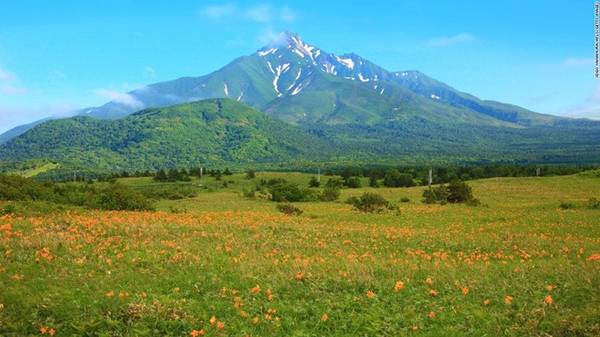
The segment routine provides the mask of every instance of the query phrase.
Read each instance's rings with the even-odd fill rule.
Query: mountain
[[[277,120],[236,101],[227,99],[211,99],[198,102],[182,104],[164,108],[146,109],[117,120],[102,120],[84,116],[49,121],[38,126],[21,136],[11,140],[0,147],[0,158],[4,160],[32,160],[42,158],[73,167],[93,168],[98,171],[106,171],[124,169],[157,169],[163,167],[187,167],[195,165],[240,162],[277,162],[306,157],[319,158],[319,154],[327,155],[330,145],[296,127]]]
[[[156,83],[128,93],[136,104],[126,104],[112,101],[104,105],[80,110],[76,114],[102,119],[119,119],[145,107],[159,107],[211,98],[229,98],[240,101],[290,123],[297,124],[324,123],[329,124],[362,123],[375,124],[391,120],[401,120],[414,115],[435,120],[445,119],[452,123],[464,121],[488,125],[507,125],[506,123],[529,126],[536,125],[553,125],[566,119],[553,116],[538,114],[516,106],[478,99],[431,78],[417,71],[402,71],[390,72],[355,54],[335,55],[305,42],[296,33],[284,32],[273,42],[251,55],[240,57],[219,70],[205,76],[180,78],[172,81]],[[0,137],[0,143],[25,132],[38,122],[11,130]]]
[[[409,163],[494,161],[499,160],[564,163],[600,163],[600,122],[558,117],[536,113],[514,105],[480,99],[457,90],[418,71],[389,71],[355,54],[334,55],[303,41],[298,35],[286,32],[273,42],[253,54],[236,59],[219,70],[205,76],[184,78],[153,84],[129,93],[133,106],[112,101],[100,107],[81,110],[77,118],[45,122],[28,131],[26,126],[11,134],[13,138],[0,146],[0,161],[15,161],[40,158],[103,169],[116,168],[153,168],[178,164],[206,162],[282,163],[289,166],[291,160],[326,160],[350,163],[402,162]],[[241,151],[227,141],[213,143],[210,137],[221,137],[224,130],[216,131],[211,124],[197,132],[177,123],[181,128],[168,134],[151,132],[132,122],[141,115],[182,109],[188,105],[159,109],[180,104],[215,98],[227,105],[239,102],[234,111],[254,109],[271,127],[253,126],[242,132],[250,145],[254,136],[277,145],[265,151]],[[195,125],[194,119],[203,115],[196,113],[187,116],[187,124]],[[139,139],[151,134],[153,139],[138,143]],[[141,105],[148,108],[135,114]],[[277,137],[268,138],[269,131]],[[166,145],[169,151],[160,151]]]

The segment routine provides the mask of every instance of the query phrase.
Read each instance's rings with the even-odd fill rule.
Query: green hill
[[[49,121],[10,141],[0,147],[0,159],[8,161],[27,160],[43,158],[58,163],[102,171],[144,169],[238,162],[242,163],[265,162],[279,162],[304,157],[319,158],[320,154],[325,155],[331,150],[329,144],[295,127],[269,117],[240,103],[225,99],[214,99],[163,108],[144,110],[119,120],[100,120],[89,117],[79,117]]]

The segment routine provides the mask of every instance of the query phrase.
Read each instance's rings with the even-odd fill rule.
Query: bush
[[[268,190],[271,195],[271,200],[278,202],[289,202],[310,201],[314,201],[318,200],[318,196],[316,192],[306,188],[306,189],[301,188],[296,184],[288,182],[284,180],[279,180],[274,183],[268,185]]]
[[[110,210],[126,210],[141,211],[152,210],[154,209],[150,201],[141,194],[134,191],[120,184],[114,184],[103,191],[99,194],[97,204],[101,209]]]
[[[441,185],[437,187],[431,187],[424,190],[423,195],[423,202],[427,204],[431,204],[438,203],[443,204],[447,203],[449,192],[445,185]]]
[[[344,180],[344,186],[348,187],[349,188],[360,188],[362,184],[361,185],[361,181],[359,177],[350,177]]]
[[[277,204],[277,208],[280,212],[285,214],[288,215],[293,215],[298,216],[302,214],[303,212],[302,210],[298,208],[291,204],[285,203],[287,204]]]
[[[325,188],[320,196],[320,200],[323,201],[334,201],[338,199],[341,193],[340,189],[335,187],[325,187]]]
[[[590,198],[588,201],[588,205],[587,205],[589,209],[600,209],[600,200],[599,200],[595,198]]]
[[[317,178],[313,176],[311,178],[309,182],[309,187],[316,188],[316,187],[320,187],[320,183],[318,179]]]
[[[450,183],[447,188],[448,190],[448,194],[447,201],[451,203],[462,203],[469,202],[474,200],[471,187],[464,182],[459,180],[455,180]]]
[[[479,205],[479,201],[473,197],[471,188],[464,182],[459,180],[455,180],[447,185],[441,185],[437,187],[431,187],[423,191],[423,202],[427,204],[439,203],[444,204],[448,202],[453,203],[466,203],[471,206],[475,206]]]
[[[379,187],[379,183],[377,177],[373,175],[372,174],[369,178],[369,186],[374,188],[378,188]]]
[[[0,216],[8,215],[9,214],[13,214],[17,212],[16,206],[12,204],[7,204],[9,205],[5,205],[1,210],[0,208]]]
[[[575,204],[568,202],[561,202],[559,206],[562,209],[573,209],[575,208]]]
[[[412,175],[404,173],[401,173],[397,170],[391,170],[387,172],[384,177],[383,185],[387,187],[410,187],[415,185]]]
[[[411,200],[407,197],[403,197],[400,199],[400,202],[405,203],[411,202],[409,201]]]
[[[360,198],[351,198],[347,201],[351,202],[356,209],[362,212],[370,212],[368,213],[381,212],[386,208],[391,207],[389,203],[385,198],[378,194],[374,193],[367,193],[369,192],[363,194]]]
[[[254,170],[247,170],[246,173],[246,179],[254,179],[256,176],[256,174]]]

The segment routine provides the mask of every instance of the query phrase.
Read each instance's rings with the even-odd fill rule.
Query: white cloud
[[[244,16],[249,19],[253,21],[260,22],[267,22],[271,21],[272,13],[271,6],[263,4],[249,8],[244,11]]]
[[[597,85],[594,89],[592,93],[585,101],[580,104],[575,105],[567,108],[563,115],[571,117],[575,117],[595,119],[600,119],[600,85]]]
[[[154,79],[156,76],[156,70],[152,67],[148,66],[144,68],[144,76],[149,79]]]
[[[284,22],[288,23],[293,22],[296,18],[297,14],[288,6],[280,7],[276,7],[266,4],[258,4],[254,6],[246,7],[240,7],[227,2],[226,4],[217,4],[204,7],[200,12],[201,15],[208,18],[216,20],[228,18],[239,19],[244,19],[255,22],[262,23]]]
[[[16,84],[19,82],[18,77],[12,72],[0,67],[0,94],[11,95],[24,95],[27,93],[27,89]]]
[[[238,11],[237,7],[231,4],[221,4],[217,5],[211,5],[206,7],[201,10],[201,15],[214,19],[221,19],[221,18],[234,15]]]
[[[568,58],[564,60],[563,64],[566,66],[572,66],[570,67],[579,66],[587,66],[595,64],[593,58]]]
[[[0,82],[9,82],[16,81],[17,79],[16,75],[13,73],[0,67]]]
[[[426,46],[433,47],[449,47],[460,44],[465,44],[472,43],[476,41],[476,37],[469,33],[461,33],[453,36],[441,37],[431,39],[426,42]]]
[[[144,107],[144,104],[131,95],[126,93],[105,89],[98,89],[94,91],[96,95],[110,100],[114,102],[120,103],[134,108],[140,109]]]
[[[280,17],[282,21],[287,22],[293,22],[295,19],[297,14],[290,8],[286,6],[280,9]]]
[[[4,84],[0,85],[0,93],[10,95],[24,95],[27,93],[27,89],[25,88],[12,85],[8,84]]]

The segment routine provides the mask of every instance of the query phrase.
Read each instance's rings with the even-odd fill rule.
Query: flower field
[[[600,336],[600,211],[584,207],[587,199],[600,196],[600,179],[581,175],[543,178],[502,178],[473,181],[473,192],[483,203],[476,207],[461,205],[427,205],[419,202],[423,188],[381,188],[376,190],[390,200],[410,197],[410,202],[398,204],[400,211],[364,215],[343,202],[311,202],[294,204],[305,212],[300,217],[280,214],[271,201],[243,199],[235,188],[203,193],[195,198],[160,202],[157,212],[113,212],[76,209],[46,214],[0,216],[0,336],[459,336]],[[344,190],[341,200],[373,188]],[[574,203],[573,209],[560,209],[560,200]]]

